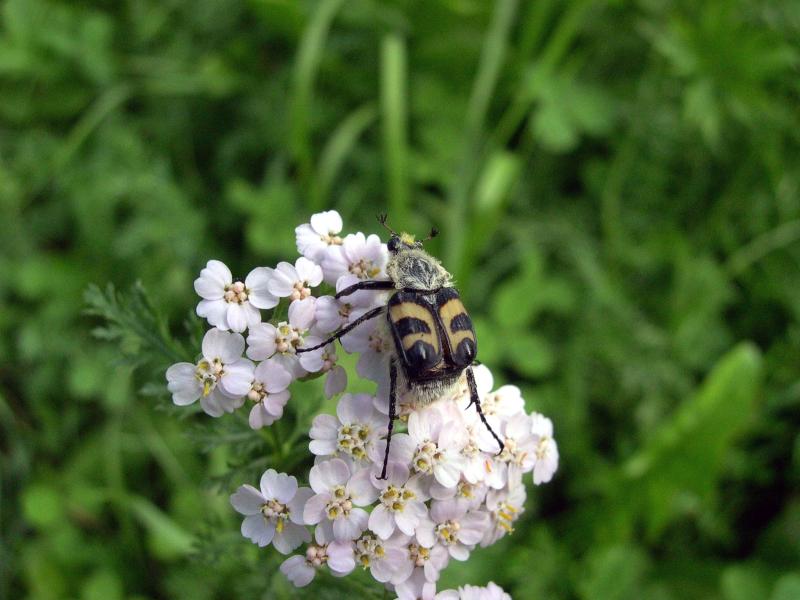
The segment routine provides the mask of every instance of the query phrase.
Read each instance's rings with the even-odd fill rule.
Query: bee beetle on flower
[[[435,591],[440,574],[451,560],[467,560],[473,550],[511,534],[524,510],[526,491],[522,475],[532,472],[533,485],[549,482],[558,467],[559,454],[550,419],[538,413],[527,414],[520,389],[510,383],[496,388],[490,368],[476,362],[478,347],[475,331],[450,274],[423,246],[436,232],[421,240],[389,228],[383,215],[378,220],[391,233],[386,244],[376,234],[344,233],[342,219],[336,211],[324,211],[295,228],[298,258],[270,267],[255,267],[243,281],[234,281],[226,264],[209,260],[194,285],[201,299],[195,311],[211,325],[202,342],[202,356],[172,365],[165,373],[174,404],[184,406],[197,402],[208,416],[220,418],[247,405],[250,418],[241,420],[255,430],[270,427],[286,413],[300,417],[288,442],[266,435],[273,448],[258,487],[243,483],[230,497],[231,507],[243,516],[242,535],[259,547],[270,546],[287,557],[279,569],[295,587],[308,586],[320,571],[342,578],[360,567],[403,600],[446,598],[507,598],[498,586]],[[324,396],[336,400],[335,414],[283,409],[304,399],[298,382],[325,376]],[[357,354],[354,374],[377,385],[373,393],[348,392],[348,369],[338,363],[337,340],[346,354]],[[293,466],[305,446],[313,463],[305,477],[279,472],[285,456]]]
[[[385,314],[396,352],[389,362],[390,375],[388,436],[380,479],[385,479],[394,420],[396,413],[398,391],[409,392],[415,403],[424,406],[450,394],[465,371],[471,402],[484,424],[499,445],[498,452],[502,452],[504,445],[483,415],[472,366],[477,356],[477,341],[472,322],[463,305],[450,275],[438,260],[423,249],[423,244],[439,233],[433,228],[426,240],[418,241],[410,234],[396,232],[386,225],[387,216],[383,214],[377,219],[391,234],[387,247],[391,256],[386,267],[388,279],[372,279],[358,282],[338,292],[335,297],[341,298],[362,290],[393,290],[387,305],[375,307],[316,346],[297,349],[298,353],[315,351],[340,338],[365,321]]]

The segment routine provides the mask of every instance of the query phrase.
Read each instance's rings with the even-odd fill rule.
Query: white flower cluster
[[[299,487],[295,477],[268,469],[262,476],[259,488],[244,484],[231,497],[232,506],[243,515],[242,534],[261,547],[270,544],[285,555],[306,544],[304,553],[288,557],[280,569],[296,587],[308,585],[320,568],[342,577],[360,566],[404,600],[422,598],[509,598],[498,586],[463,588],[436,593],[436,581],[451,559],[465,561],[475,547],[491,545],[510,531],[524,509],[526,493],[521,476],[532,471],[534,484],[549,482],[558,466],[558,452],[551,420],[537,413],[527,414],[518,387],[507,385],[494,389],[492,373],[484,365],[473,367],[482,409],[488,423],[504,443],[502,453],[471,403],[465,376],[450,394],[424,407],[415,406],[413,398],[400,397],[398,431],[392,436],[386,479],[380,479],[388,430],[388,372],[394,346],[383,318],[365,322],[341,339],[345,351],[360,353],[356,369],[360,376],[377,382],[377,394],[342,394],[335,415],[321,414],[312,421],[309,449],[316,459],[308,477],[310,487]],[[168,387],[176,405],[187,405],[199,400],[204,411],[215,418],[251,402],[249,422],[254,429],[270,425],[282,416],[292,381],[313,374],[326,373],[325,392],[329,398],[344,391],[348,381],[331,344],[312,352],[296,353],[298,348],[315,346],[371,309],[386,303],[386,292],[360,291],[337,300],[333,295],[314,296],[311,290],[325,283],[339,291],[361,280],[386,279],[387,248],[376,235],[358,233],[341,236],[342,220],[334,210],[315,215],[295,230],[300,257],[296,262],[256,268],[241,282],[220,261],[209,261],[194,284],[201,299],[196,311],[213,326],[204,337],[198,363],[178,363],[167,370]],[[287,300],[286,321],[262,322],[261,310],[279,307],[282,298]]]
[[[302,254],[295,263],[281,262],[275,268],[257,267],[243,280],[235,280],[229,268],[218,260],[210,260],[193,284],[200,299],[196,313],[207,319],[212,328],[205,335],[202,346],[202,358],[196,363],[177,363],[167,370],[168,388],[176,405],[187,405],[199,400],[203,410],[214,418],[238,409],[248,400],[252,403],[249,420],[254,430],[269,425],[281,417],[289,396],[288,388],[293,380],[315,373],[326,373],[325,391],[328,398],[343,391],[347,382],[345,369],[337,365],[337,356],[333,344],[313,352],[297,354],[297,348],[319,344],[331,333],[382,302],[381,294],[366,291],[348,296],[345,302],[337,300],[331,295],[316,297],[311,292],[324,281],[341,289],[360,280],[383,276],[389,252],[377,236],[358,233],[340,237],[342,219],[334,210],[312,216],[311,222],[296,228],[298,250]],[[282,298],[288,301],[286,319],[274,323],[262,322],[261,310],[278,308]],[[365,349],[370,341],[354,342],[354,349]]]

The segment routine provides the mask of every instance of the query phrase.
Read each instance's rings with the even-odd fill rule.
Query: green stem
[[[310,128],[313,99],[313,87],[322,57],[327,36],[334,18],[345,0],[322,0],[313,13],[300,43],[294,70],[291,101],[290,146],[293,158],[297,164],[301,184],[312,197],[316,196],[313,188],[315,180],[312,176],[313,164],[313,156],[310,132]]]
[[[375,120],[377,116],[377,108],[371,103],[357,109],[345,118],[333,133],[321,153],[317,168],[317,184],[314,191],[315,195],[312,200],[312,211],[318,212],[324,209],[333,184],[341,170],[346,159],[359,139]]]
[[[755,263],[770,253],[800,240],[800,219],[784,223],[773,229],[759,236],[732,254],[725,264],[726,269],[732,277],[738,276]]]
[[[518,5],[517,0],[498,0],[485,40],[467,111],[462,155],[450,195],[450,218],[448,222],[448,244],[445,255],[448,262],[462,280],[468,276],[467,267],[464,263],[465,249],[468,237],[467,226],[467,218],[470,191],[479,166],[478,159],[483,126],[490,102],[496,86],[505,56],[511,30]]]
[[[408,204],[408,156],[406,135],[407,127],[407,62],[405,41],[396,32],[385,35],[381,45],[381,111],[384,165],[387,176],[389,208],[394,221],[401,223],[406,223],[406,208]]]

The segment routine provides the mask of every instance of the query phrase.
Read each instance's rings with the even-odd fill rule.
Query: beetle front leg
[[[358,325],[383,313],[386,308],[385,306],[379,306],[369,311],[351,323],[336,332],[326,340],[324,342],[308,348],[303,347],[296,349],[296,353],[303,353],[313,351],[323,347],[336,340],[339,339],[357,327]]]
[[[466,374],[470,395],[470,403],[467,408],[468,408],[474,404],[481,420],[484,425],[499,445],[498,455],[504,450],[504,444],[491,427],[483,413],[481,405],[473,372],[471,367],[467,367]]]
[[[362,281],[349,286],[338,292],[334,296],[336,299],[353,294],[357,291],[364,290],[371,290],[386,291],[395,289],[395,285],[393,281],[389,280],[369,280],[367,281]]]

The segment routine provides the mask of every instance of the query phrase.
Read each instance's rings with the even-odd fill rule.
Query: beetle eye
[[[393,253],[397,251],[399,246],[400,242],[399,238],[395,236],[392,236],[388,242],[387,245],[389,251]]]

